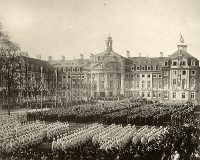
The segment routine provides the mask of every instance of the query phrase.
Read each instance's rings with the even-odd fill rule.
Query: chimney
[[[128,59],[130,57],[130,53],[127,49],[126,55]]]
[[[163,52],[160,52],[160,57],[163,57]]]
[[[139,57],[141,57],[141,53],[139,51]]]
[[[61,58],[62,62],[63,61],[65,60],[65,56],[62,55]]]
[[[83,54],[80,54],[80,59],[83,59],[84,58]]]
[[[51,62],[52,60],[52,56],[48,56],[48,61]]]
[[[36,56],[36,60],[37,59],[41,60],[41,54],[37,54]]]

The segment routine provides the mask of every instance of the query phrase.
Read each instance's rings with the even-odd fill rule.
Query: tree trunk
[[[10,83],[8,83],[8,114],[10,117],[10,100],[11,92],[10,87]]]

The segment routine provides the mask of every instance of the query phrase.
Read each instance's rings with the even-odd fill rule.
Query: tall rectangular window
[[[134,88],[134,81],[131,81],[131,88]]]
[[[153,92],[153,98],[157,97],[156,96],[156,92]]]
[[[142,88],[145,88],[145,81],[142,81]]]
[[[127,90],[128,88],[129,90],[129,81],[126,81],[125,85]]]
[[[137,83],[136,87],[139,88],[140,88],[140,82],[138,80]]]
[[[147,88],[151,88],[151,84],[150,83],[152,82],[148,81],[147,82]]]
[[[113,81],[110,81],[109,84],[109,89],[113,89]]]
[[[145,97],[144,92],[142,92],[141,95],[143,97]]]
[[[186,89],[186,79],[182,79],[182,89]]]
[[[192,92],[189,94],[191,95],[191,99],[195,99],[195,94],[196,93]]]
[[[157,88],[156,85],[156,81],[153,81],[153,88]]]
[[[177,87],[176,86],[176,79],[173,79],[173,88]]]
[[[161,81],[158,81],[158,88],[161,88]]]
[[[158,98],[162,97],[161,96],[161,92],[158,92]]]
[[[183,100],[185,97],[185,93],[183,91],[182,96]]]
[[[150,92],[147,92],[147,97],[150,97]]]
[[[176,92],[173,92],[173,99],[176,99]]]

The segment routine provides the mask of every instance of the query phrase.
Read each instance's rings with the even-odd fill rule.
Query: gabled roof
[[[176,59],[179,55],[179,51],[177,51],[175,52],[168,57],[167,57],[163,60]],[[181,50],[181,54],[184,56],[182,57],[185,57],[186,59],[191,58],[197,59],[185,51]]]
[[[159,65],[159,62],[163,62],[166,57],[150,57],[149,59],[151,60],[151,64],[155,66],[155,65]]]
[[[33,66],[40,66],[48,68],[48,72],[51,74],[53,74],[55,72],[55,68],[50,64],[46,61],[32,58],[24,56],[21,56],[25,62],[28,62],[29,66],[33,65]],[[39,71],[40,71],[40,67],[39,67]]]
[[[129,58],[132,62],[132,64],[137,65],[142,65],[140,66],[149,65],[158,65],[160,61],[162,61],[167,57],[131,57]]]
[[[86,65],[89,61],[89,59],[76,59],[72,60],[56,60],[49,62],[49,63],[55,67],[59,67],[60,66],[65,67],[69,66],[72,67],[76,67],[76,66],[80,67]]]

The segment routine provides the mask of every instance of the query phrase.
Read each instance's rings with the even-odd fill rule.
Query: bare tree
[[[13,97],[13,94],[19,86],[20,80],[20,49],[19,45],[15,44],[16,43],[11,42],[10,38],[7,33],[6,33],[2,30],[2,26],[0,23],[0,66],[1,80],[1,84],[0,84],[2,89],[5,93],[5,99],[7,100],[8,110],[8,115],[10,115],[10,109],[11,97]]]

